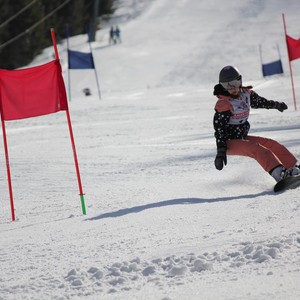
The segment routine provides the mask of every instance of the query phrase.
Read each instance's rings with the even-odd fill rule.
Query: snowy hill
[[[212,124],[215,100],[211,93],[223,65],[236,65],[242,73],[245,84],[253,84],[256,91],[267,98],[286,102],[290,109],[283,113],[273,110],[253,110],[250,117],[253,134],[273,138],[285,144],[296,156],[300,157],[299,112],[294,110],[281,13],[285,13],[288,33],[295,38],[299,37],[299,0],[263,0],[259,1],[175,0],[123,1],[112,22],[121,26],[122,44],[108,46],[108,24],[97,32],[97,39],[92,46],[100,82],[102,97],[99,101],[93,70],[71,71],[72,93],[70,109],[88,215],[82,215],[74,165],[64,112],[36,118],[6,122],[17,221],[11,223],[3,144],[0,157],[0,194],[1,198],[0,241],[1,249],[0,300],[31,299],[198,299],[266,299],[295,300],[300,298],[300,252],[299,189],[275,195],[272,190],[275,182],[256,162],[248,158],[229,157],[227,166],[220,172],[215,169],[213,162],[216,152]],[[278,59],[276,45],[279,46],[285,74],[264,79],[262,75],[258,47],[262,44],[264,63]],[[89,51],[85,35],[70,39],[70,48],[81,51]],[[297,97],[300,98],[300,59],[292,62]],[[65,41],[59,47],[66,85],[68,81]],[[49,47],[31,65],[41,64],[52,59],[53,49]],[[93,95],[88,97],[81,91],[89,87]]]

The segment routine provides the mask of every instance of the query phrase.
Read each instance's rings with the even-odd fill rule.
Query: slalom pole
[[[7,176],[8,184],[10,199],[10,203],[11,211],[12,221],[15,221],[15,214],[13,197],[12,184],[11,180],[10,165],[9,161],[8,148],[6,134],[5,123],[3,115],[2,102],[1,103],[1,115],[2,129],[4,145],[5,154],[6,162]]]
[[[71,100],[71,85],[70,72],[69,63],[70,65],[69,56],[69,26],[67,25],[66,29],[67,43],[67,47],[68,63],[68,83],[69,97],[70,102]]]
[[[70,70],[68,66],[68,83],[69,97],[70,102],[71,100],[71,83],[70,74]],[[69,53],[68,54],[69,56]]]
[[[67,106],[66,113],[71,141],[73,153],[77,177],[80,199],[82,208],[82,212],[85,216],[86,214],[86,210],[84,198],[84,194],[83,192],[81,180],[79,166],[76,152],[75,141],[73,133],[70,115],[68,107]],[[54,48],[56,60],[59,60],[59,58],[56,41],[54,30],[55,29],[51,28],[51,32],[52,40]]]
[[[289,66],[291,82],[292,87],[293,99],[294,103],[294,107],[295,111],[297,111],[296,98],[294,86],[293,74],[292,69],[291,62],[289,58],[289,53],[288,56]],[[286,44],[287,48],[287,52],[288,52],[287,35],[286,25],[285,20],[284,14],[282,13],[283,22],[285,35]]]
[[[101,95],[99,82],[96,68],[94,61],[92,49],[90,39],[90,34],[88,31],[88,42],[90,50],[90,52],[92,56],[94,69],[96,81],[98,91],[99,99],[100,101],[101,99]]]
[[[94,68],[96,80],[98,90],[99,100],[101,100],[101,95],[99,82],[97,73],[95,65],[94,64]]]
[[[84,195],[82,187],[81,179],[80,174],[79,165],[76,152],[75,142],[72,128],[70,114],[69,115],[69,110],[66,110],[66,114],[68,122],[69,131],[72,145],[73,155],[76,169],[78,185],[79,189],[80,200],[81,202],[82,212],[85,216],[86,214],[86,209],[85,204]]]
[[[265,76],[264,73],[263,66],[262,51],[262,47],[260,43],[259,46],[259,51],[260,57],[261,65],[263,76]]]
[[[281,60],[281,55],[278,43],[276,45],[279,58],[280,62]]]

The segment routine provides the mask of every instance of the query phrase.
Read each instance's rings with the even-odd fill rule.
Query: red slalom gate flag
[[[295,39],[287,35],[286,34],[286,39],[288,51],[289,61],[291,61],[300,58],[300,39],[298,40]]]
[[[54,113],[63,110],[68,110],[67,98],[59,60],[54,60],[50,62],[39,66],[17,70],[0,70],[0,93],[2,116],[4,120],[15,120],[39,116]]]

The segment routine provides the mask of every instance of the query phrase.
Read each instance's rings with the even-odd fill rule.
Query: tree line
[[[50,29],[54,27],[57,41],[66,37],[66,25],[69,29],[70,36],[85,33],[88,28],[95,30],[95,24],[94,19],[96,10],[98,17],[104,15],[109,15],[113,13],[113,5],[116,0],[18,0],[1,0],[0,21],[0,69],[16,69],[28,64],[37,55],[45,48],[52,44]]]

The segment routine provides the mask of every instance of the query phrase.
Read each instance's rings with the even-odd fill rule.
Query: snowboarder
[[[218,98],[215,107],[215,112],[213,121],[217,148],[217,154],[214,162],[216,169],[221,170],[227,163],[227,155],[238,155],[251,157],[257,161],[263,168],[267,172],[278,182],[283,179],[292,176],[300,174],[299,166],[296,165],[297,159],[285,146],[274,140],[264,137],[248,135],[250,127],[248,120],[250,108],[276,109],[282,112],[288,108],[285,103],[267,99],[258,95],[255,91],[252,90],[253,86],[242,86],[242,75],[236,67],[232,66],[226,66],[219,72],[219,84],[215,85],[213,94]]]

